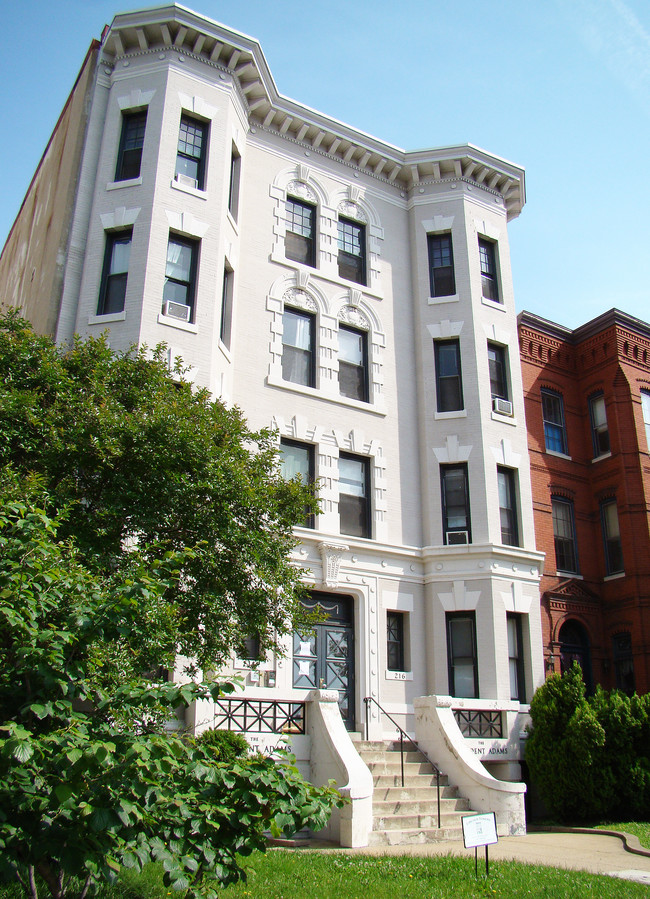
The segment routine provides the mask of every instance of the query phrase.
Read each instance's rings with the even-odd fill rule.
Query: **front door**
[[[310,611],[319,611],[323,620],[306,631],[294,633],[293,662],[293,687],[304,689],[329,689],[338,691],[340,711],[347,729],[351,731],[354,727],[354,606],[352,597],[313,592],[303,604]]]

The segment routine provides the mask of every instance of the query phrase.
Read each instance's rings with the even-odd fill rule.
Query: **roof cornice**
[[[620,327],[646,338],[650,339],[650,324],[616,308],[613,308],[573,330],[545,319],[527,311],[522,311],[518,316],[518,326],[526,326],[565,341],[571,344],[576,345],[612,327]]]
[[[111,63],[158,49],[184,54],[231,73],[237,81],[246,106],[250,125],[274,132],[406,191],[412,190],[422,183],[455,180],[468,182],[502,198],[510,219],[519,215],[525,202],[525,174],[522,168],[469,144],[407,152],[297,102],[279,93],[260,45],[256,39],[228,28],[181,5],[172,4],[117,15],[102,36],[102,49],[105,61]]]

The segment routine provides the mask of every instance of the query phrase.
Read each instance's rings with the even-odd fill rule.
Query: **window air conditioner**
[[[175,176],[175,181],[180,185],[196,189],[198,188],[198,184],[197,180],[185,174],[177,173]]]
[[[184,322],[190,322],[191,307],[187,305],[169,301],[163,304],[163,315],[168,317],[177,319]]]
[[[513,414],[513,407],[511,402],[507,400],[500,397],[495,396],[493,399],[493,410],[498,413],[503,415],[512,416]]]
[[[466,530],[460,530],[458,531],[449,531],[446,535],[446,541],[447,545],[465,545],[469,543],[469,532]]]

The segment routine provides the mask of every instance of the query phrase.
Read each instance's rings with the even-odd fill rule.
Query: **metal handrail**
[[[410,737],[384,708],[380,704],[374,697],[369,696],[364,698],[365,707],[366,729],[366,739],[368,739],[369,729],[369,725],[370,703],[374,703],[378,708],[391,722],[396,728],[400,735],[401,786],[405,787],[404,774],[404,738],[414,745],[420,753],[432,767],[436,776],[438,829],[441,829],[441,812],[440,781],[441,773],[439,768],[419,746],[417,742]]]

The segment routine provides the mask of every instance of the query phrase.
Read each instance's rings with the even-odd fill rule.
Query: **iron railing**
[[[377,701],[374,697],[365,697],[366,739],[368,739],[370,710],[370,704],[374,703],[380,711],[383,714],[388,718],[398,731],[400,736],[401,786],[405,787],[404,766],[404,740],[415,746],[418,751],[429,763],[432,767],[436,776],[438,829],[441,827],[441,810],[440,781],[441,773],[438,767],[418,745],[416,741],[409,737],[408,735],[392,717]]]
[[[486,738],[499,739],[503,738],[503,731],[502,714],[500,710],[484,710],[457,708],[453,710],[455,719],[463,736],[467,738]]]
[[[263,733],[286,734],[305,734],[305,703],[284,701],[245,699],[217,699],[214,704],[215,712],[213,727],[246,733],[253,731]]]

